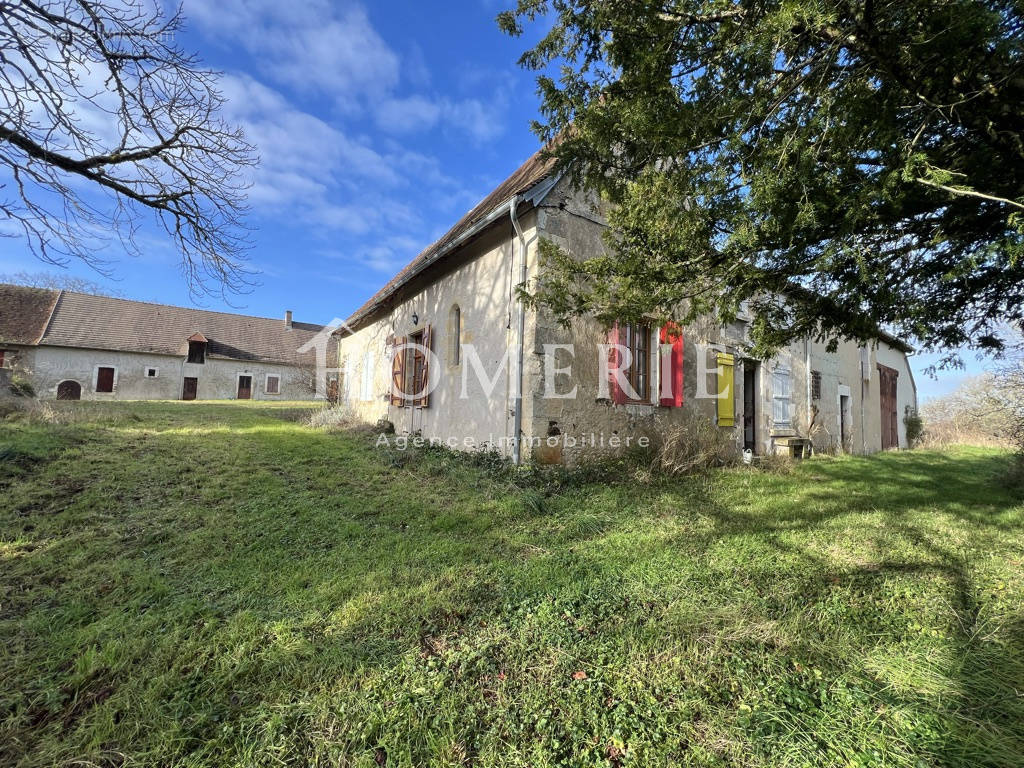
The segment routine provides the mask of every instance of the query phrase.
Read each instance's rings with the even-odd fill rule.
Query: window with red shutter
[[[608,364],[609,390],[612,401],[617,404],[630,403],[651,403],[651,384],[650,379],[652,367],[651,340],[651,326],[644,324],[637,325],[616,323],[608,332],[609,357]],[[619,377],[615,374],[621,367],[621,376],[630,387],[626,388],[619,385]]]

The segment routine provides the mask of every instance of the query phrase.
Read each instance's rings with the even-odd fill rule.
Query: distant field
[[[213,403],[65,404],[60,424],[0,419],[0,765],[668,766],[1024,766],[1024,506],[996,482],[1007,454],[981,448],[806,461],[788,474],[743,468],[649,485],[572,482],[548,491],[431,449],[412,456],[376,451],[367,436],[312,430],[300,422],[309,404]]]

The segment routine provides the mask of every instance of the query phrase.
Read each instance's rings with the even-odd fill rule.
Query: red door
[[[880,380],[881,440],[881,446],[883,450],[894,448],[899,448],[898,425],[897,398],[898,370],[879,364]]]
[[[197,387],[198,379],[195,377],[184,377],[183,382],[183,387],[182,400],[195,400],[197,397]]]
[[[239,376],[238,380],[237,399],[251,399],[252,389],[252,376]]]

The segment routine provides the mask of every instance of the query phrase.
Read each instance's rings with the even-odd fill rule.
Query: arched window
[[[459,365],[461,361],[461,332],[462,326],[461,309],[456,303],[450,308],[449,319],[449,364],[455,366]]]

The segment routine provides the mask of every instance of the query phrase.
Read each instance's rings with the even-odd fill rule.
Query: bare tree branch
[[[59,265],[76,258],[101,267],[99,252],[114,235],[131,253],[139,253],[136,237],[147,213],[155,217],[179,251],[185,276],[193,290],[237,289],[246,283],[242,262],[247,244],[246,170],[256,164],[256,155],[239,128],[226,124],[219,116],[224,99],[216,88],[216,73],[204,68],[174,42],[182,22],[180,11],[167,16],[158,0],[25,0],[0,3],[0,235],[23,237],[40,260]]]

